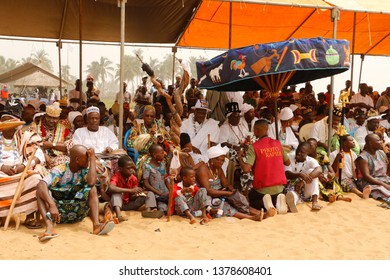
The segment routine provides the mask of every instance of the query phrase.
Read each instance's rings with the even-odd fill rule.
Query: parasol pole
[[[124,52],[125,30],[125,5],[127,1],[128,0],[121,0],[120,2],[121,16],[121,21],[120,19],[121,27],[121,34],[120,55],[120,84],[119,101],[118,99],[119,105],[119,131],[118,135],[119,143],[119,148],[122,148],[123,143],[122,139],[124,134],[123,131],[123,122],[124,115],[123,117],[124,111],[123,107],[124,97],[124,86],[123,88],[124,80],[124,67],[123,63],[124,57]]]
[[[328,147],[327,151],[328,155],[330,154],[331,144],[331,139],[333,135],[332,121],[333,117],[334,97],[334,76],[331,76],[331,80],[330,99],[329,111],[328,122],[328,144],[327,142]],[[337,30],[337,23],[340,18],[340,11],[336,6],[331,12],[331,20],[333,23],[333,39],[336,40]]]
[[[277,99],[278,99],[277,96],[278,93],[274,93],[275,102],[274,106],[275,106],[274,114],[275,112],[275,130],[276,140],[279,140],[278,122],[278,110],[277,106],[278,108]]]

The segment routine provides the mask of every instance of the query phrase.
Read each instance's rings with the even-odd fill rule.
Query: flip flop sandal
[[[109,221],[103,224],[100,224],[100,231],[96,234],[99,235],[105,235],[107,234],[114,228],[115,224],[113,221]]]
[[[55,238],[59,236],[60,235],[54,232],[45,232],[44,234],[38,237],[39,241],[42,242],[47,241],[51,239]]]

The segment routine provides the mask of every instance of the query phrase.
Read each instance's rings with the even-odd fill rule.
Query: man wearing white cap
[[[286,107],[281,110],[280,115],[280,120],[278,126],[278,138],[282,145],[284,150],[289,154],[290,152],[294,153],[299,144],[299,142],[294,133],[291,127],[294,116],[293,111],[288,107]],[[269,126],[268,136],[272,138],[272,139],[276,139],[275,129],[275,125],[274,123]]]
[[[354,135],[355,139],[358,143],[362,151],[365,145],[365,138],[368,134],[375,133],[376,131],[379,127],[380,122],[384,114],[383,115],[379,115],[379,113],[373,109],[372,109],[368,111],[367,115],[368,117],[366,121],[366,124],[362,126],[357,129]],[[387,133],[381,132],[382,136],[383,134],[383,139],[386,144],[390,143],[390,139],[387,135]]]
[[[253,106],[249,104],[245,103],[244,103],[241,108],[242,113],[241,122],[242,125],[245,131],[244,132],[247,137],[250,132],[252,135],[253,131],[253,129],[255,122],[259,119],[255,117],[255,110]]]
[[[216,120],[207,118],[207,115],[210,110],[208,107],[208,104],[206,100],[198,100],[194,108],[194,113],[189,115],[188,119],[184,120],[180,129],[182,133],[186,133],[190,136],[194,151],[203,155],[207,156],[207,151],[209,147],[208,138],[210,134],[210,145],[218,143],[220,131],[218,123]]]
[[[73,136],[73,143],[83,145],[89,148],[93,148],[97,154],[102,153],[109,153],[114,150],[118,149],[119,145],[118,139],[112,131],[108,128],[103,126],[99,126],[100,120],[100,112],[98,107],[93,106],[86,108],[87,120],[87,127],[83,127],[76,130]]]

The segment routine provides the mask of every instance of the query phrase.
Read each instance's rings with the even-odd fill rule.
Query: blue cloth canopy
[[[264,44],[259,44],[230,50],[208,61],[202,62],[196,62],[199,87],[203,89],[211,89],[219,91],[244,91],[266,89],[273,92],[277,92],[284,86],[297,84],[330,76],[341,73],[348,70],[350,66],[350,49],[348,40],[337,40],[321,38],[310,38],[308,39],[291,39],[287,41]]]

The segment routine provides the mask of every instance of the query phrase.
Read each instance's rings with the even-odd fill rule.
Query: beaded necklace
[[[244,134],[240,128],[238,124],[237,126],[239,131],[240,136],[241,134],[241,139],[234,130],[232,125],[229,122],[230,129],[231,129],[238,140],[239,144],[243,139],[244,138],[245,138]]]

